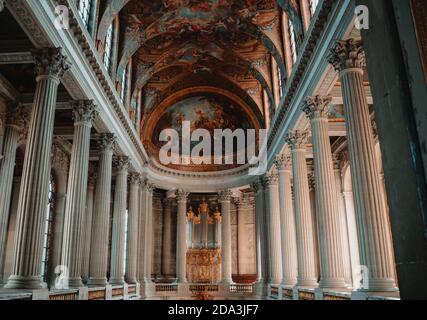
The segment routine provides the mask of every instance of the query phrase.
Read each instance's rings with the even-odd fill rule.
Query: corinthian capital
[[[276,167],[279,171],[284,170],[290,169],[292,160],[291,159],[291,155],[287,153],[283,153],[276,156],[275,163]]]
[[[133,172],[132,171],[129,175],[128,179],[131,186],[132,185],[139,185],[140,183],[141,178],[141,174]]]
[[[70,104],[72,106],[73,110],[73,114],[75,123],[83,123],[81,122],[87,123],[91,125],[98,113],[98,109],[97,107],[92,100],[78,100],[76,101],[71,101]]]
[[[118,156],[114,158],[114,164],[118,171],[128,170],[130,162],[130,161],[129,157],[125,156]]]
[[[329,109],[329,106],[332,100],[332,96],[323,96],[315,95],[317,96],[313,96],[307,97],[302,107],[303,112],[305,112],[308,118],[311,119],[323,118],[327,118]]]
[[[274,185],[276,185],[278,182],[278,178],[279,178],[277,173],[269,173],[271,174],[267,174],[263,179],[264,186],[267,187]]]
[[[98,145],[100,149],[101,152],[112,151],[113,151],[115,146],[116,140],[115,135],[112,133],[103,133],[99,135],[98,140]]]
[[[51,76],[57,78],[61,78],[66,71],[70,69],[71,65],[67,59],[62,53],[62,48],[43,48],[41,49],[36,49],[31,51],[35,59],[35,72],[37,76]]]
[[[221,202],[230,201],[232,197],[233,194],[231,190],[230,189],[226,189],[218,192],[219,200]]]
[[[347,69],[356,68],[364,68],[366,65],[365,53],[362,45],[362,41],[353,39],[347,39],[349,40],[337,41],[337,42],[334,48],[332,48],[329,56],[328,57],[328,62],[332,64],[336,71],[343,71]]]
[[[187,198],[189,194],[190,193],[182,189],[180,189],[176,191],[176,196],[177,202],[186,202],[187,200]]]
[[[15,108],[12,108],[8,110],[6,115],[7,117],[6,122],[6,126],[11,127],[12,127],[18,130],[22,130],[26,127],[27,127],[30,119],[31,111],[28,107],[23,106],[22,104],[18,104]]]
[[[304,131],[297,130],[289,132],[286,138],[286,142],[290,147],[292,149],[298,149],[305,148],[308,138],[308,131]]]
[[[251,183],[251,188],[255,194],[257,194],[259,190],[260,192],[262,189],[262,185],[260,181],[259,180]]]

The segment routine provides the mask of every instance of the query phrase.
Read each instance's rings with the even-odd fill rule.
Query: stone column
[[[127,156],[120,156],[115,159],[115,166],[117,170],[115,189],[112,232],[112,238],[110,270],[111,275],[109,282],[112,285],[124,285],[124,269],[125,247],[126,214],[127,206],[127,188],[128,170],[130,161]]]
[[[263,239],[264,231],[264,193],[262,185],[258,180],[251,185],[255,195],[255,234],[256,255],[257,277],[257,282],[260,283],[264,282],[265,276],[265,267],[266,253],[264,249],[264,243]]]
[[[328,109],[333,97],[314,96],[306,99],[302,109],[306,114],[310,121],[312,133],[315,174],[316,192],[316,208],[320,247],[320,263],[321,277],[319,285],[322,288],[345,288],[344,272],[342,260],[342,233],[337,203],[337,197],[335,181],[333,169],[332,155],[328,130]]]
[[[317,276],[315,260],[314,239],[313,223],[311,214],[309,193],[306,160],[306,145],[308,133],[305,131],[294,131],[289,133],[286,140],[292,151],[293,180],[294,192],[294,198],[297,242],[298,262],[298,276],[297,285],[300,287],[310,287],[312,288],[317,286]]]
[[[221,212],[222,216],[221,227],[222,249],[221,247],[222,261],[222,284],[232,284],[232,259],[231,236],[231,227],[230,206],[230,202],[232,195],[232,191],[227,189],[219,192],[219,200],[221,204]]]
[[[91,244],[92,222],[93,211],[94,197],[95,186],[96,180],[96,174],[95,170],[93,166],[89,165],[89,175],[87,188],[86,203],[86,209],[85,230],[83,255],[82,270],[82,278],[85,284],[88,282],[89,276],[89,272],[90,250]]]
[[[170,269],[170,265],[172,253],[172,206],[171,199],[165,198],[163,201],[163,214],[164,212],[163,221],[163,233],[162,256],[162,273],[164,277],[169,276],[173,273]]]
[[[4,146],[3,153],[3,157],[0,161],[0,284],[2,284],[6,250],[6,245],[11,198],[12,192],[14,171],[16,158],[16,153],[21,131],[24,125],[26,114],[24,109],[21,105],[8,111],[7,115]]]
[[[280,210],[281,241],[282,257],[282,285],[289,286],[294,286],[297,282],[298,269],[297,262],[297,249],[296,240],[295,215],[293,205],[291,182],[291,158],[290,154],[280,154],[276,160],[276,166],[279,173],[279,188]]]
[[[245,251],[244,247],[248,244],[245,243],[245,226],[243,214],[243,200],[238,198],[237,197],[234,201],[236,207],[237,213],[237,253],[238,269],[238,273],[239,275],[243,274],[242,270],[244,269],[245,259]]]
[[[360,285],[360,274],[359,276],[360,268],[360,254],[358,238],[357,234],[356,219],[354,210],[354,206],[353,191],[344,191],[343,194],[346,209],[347,217],[348,228],[349,242],[349,246],[351,262],[351,269],[353,281],[352,280],[353,289],[358,289]]]
[[[177,238],[176,261],[177,265],[176,269],[177,275],[177,283],[187,283],[186,274],[186,246],[186,212],[187,198],[189,193],[183,190],[178,190],[176,193],[176,197],[178,206],[177,221]]]
[[[369,272],[369,278],[368,291],[397,291],[393,269],[392,246],[390,242],[390,228],[387,217],[387,212],[382,198],[378,170],[375,157],[374,144],[368,105],[364,89],[363,69],[365,65],[365,56],[362,46],[361,41],[350,39],[345,41],[339,41],[330,53],[329,61],[340,74],[344,103],[349,150],[349,157],[352,176],[353,189],[358,232],[358,238],[360,242],[360,256],[361,264],[367,267]]]
[[[0,13],[4,10],[5,4],[5,0],[0,0]]]
[[[146,232],[145,234],[146,208],[146,204],[148,200],[146,194],[147,196],[146,189],[146,179],[142,177],[140,181],[140,185],[139,198],[140,198],[139,205],[138,230],[138,246],[137,269],[137,277],[140,284],[144,283],[145,267],[145,240]]]
[[[37,83],[28,136],[23,168],[18,210],[17,217],[18,224],[15,240],[15,252],[13,266],[13,273],[9,278],[6,288],[25,289],[43,288],[47,285],[40,279],[43,239],[43,225],[48,203],[48,199],[50,172],[50,161],[57,93],[59,83],[64,71],[68,70],[69,66],[59,47],[34,50],[37,79]]]
[[[137,267],[138,245],[138,239],[139,201],[139,187],[141,175],[138,173],[131,173],[129,176],[130,191],[129,198],[129,203],[127,228],[128,232],[127,237],[127,252],[126,275],[126,279],[127,283],[133,284],[137,283]]]
[[[270,284],[279,285],[282,281],[282,267],[281,244],[281,236],[280,213],[278,181],[278,175],[274,173],[266,176],[264,180],[269,194],[269,209],[267,213],[269,217],[268,222],[268,231],[270,250],[270,255],[269,259],[270,263],[270,277],[269,282]]]
[[[342,181],[340,165],[340,160],[337,155],[333,155],[334,174],[337,196],[337,202],[339,213],[339,224],[340,222],[342,233],[341,231],[342,239],[341,241],[342,245],[342,257],[344,272],[344,277],[347,287],[351,288],[353,287],[352,276],[352,271],[350,255],[350,250],[349,237],[347,217],[343,193]]]
[[[141,185],[141,189],[142,197],[141,202],[141,209],[142,218],[140,230],[142,230],[143,236],[142,242],[140,242],[143,247],[141,254],[141,260],[143,271],[142,276],[140,276],[141,281],[147,284],[152,282],[151,276],[152,272],[152,211],[152,196],[153,186],[147,179],[143,179]]]
[[[104,286],[108,284],[107,279],[109,234],[110,228],[111,190],[112,164],[113,151],[116,139],[113,133],[105,133],[100,136],[99,141],[99,159],[93,215],[91,243],[90,268],[88,285],[93,286]]]
[[[93,121],[97,113],[96,107],[92,101],[73,101],[71,104],[73,108],[74,118],[74,131],[73,144],[70,163],[64,221],[61,265],[68,267],[69,283],[69,287],[82,287],[82,260],[84,241],[84,233],[85,209],[88,175],[90,143],[90,134]]]

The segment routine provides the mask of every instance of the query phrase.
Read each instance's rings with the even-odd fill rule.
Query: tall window
[[[277,73],[279,81],[279,89],[280,99],[283,95],[283,81],[281,71],[279,66],[277,66]]]
[[[109,29],[108,27],[105,44],[105,49],[103,59],[104,65],[109,73],[111,65],[112,46],[113,36],[113,24],[110,24]]]
[[[309,0],[310,11],[312,16],[315,14],[317,6],[318,6],[319,0]]]
[[[55,187],[53,178],[51,176],[49,187],[49,202],[46,208],[45,219],[44,218],[43,243],[42,263],[41,270],[41,274],[45,282],[49,281],[48,280],[48,276],[49,268],[48,269],[51,248],[53,231],[53,216],[55,193]]]
[[[80,0],[79,3],[79,12],[82,20],[86,27],[88,27],[90,19],[91,10],[92,4],[92,0]]]
[[[290,40],[291,51],[292,59],[293,63],[295,63],[297,59],[296,40],[295,32],[293,23],[289,17],[288,22],[288,24]]]
[[[120,94],[122,102],[124,103],[125,101],[127,89],[127,72],[128,66],[127,64],[123,71],[121,82],[121,94]]]

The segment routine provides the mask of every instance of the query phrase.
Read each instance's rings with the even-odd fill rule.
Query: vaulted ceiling
[[[233,96],[245,105],[239,112],[251,113],[250,118],[256,120],[252,127],[263,127],[264,123],[263,90],[273,105],[274,97],[272,92],[271,65],[274,59],[283,76],[287,74],[284,64],[280,25],[281,9],[275,0],[165,0],[161,1],[143,0],[112,0],[102,16],[97,38],[102,42],[105,37],[109,25],[118,17],[119,37],[118,63],[116,76],[119,83],[128,61],[132,61],[132,80],[131,91],[132,103],[135,105],[141,91],[143,103],[142,124],[160,119],[159,112],[165,112],[165,102],[170,101],[170,106],[188,97],[192,87],[199,97],[204,95],[203,88],[209,88],[205,95]],[[141,135],[150,136],[153,132],[144,132],[146,126],[142,126]],[[157,107],[162,105],[161,110]]]
[[[148,0],[133,0],[129,1],[113,1],[102,18],[98,39],[104,39],[105,30],[114,15],[115,11],[119,11],[120,39],[117,79],[121,77],[122,73],[130,58],[132,58],[133,70],[132,97],[136,98],[138,90],[142,88],[145,98],[146,113],[170,95],[201,82],[205,85],[226,88],[236,94],[252,108],[256,111],[262,122],[262,93],[263,89],[267,92],[269,99],[273,100],[270,75],[271,59],[275,59],[283,74],[286,74],[282,56],[282,50],[279,38],[279,11],[275,0],[211,0],[205,1],[177,0],[152,1]]]

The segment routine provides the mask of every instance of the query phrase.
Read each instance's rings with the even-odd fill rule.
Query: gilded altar
[[[218,283],[221,278],[221,249],[218,248],[214,249],[201,248],[203,249],[189,249],[187,252],[187,279],[192,283]]]

